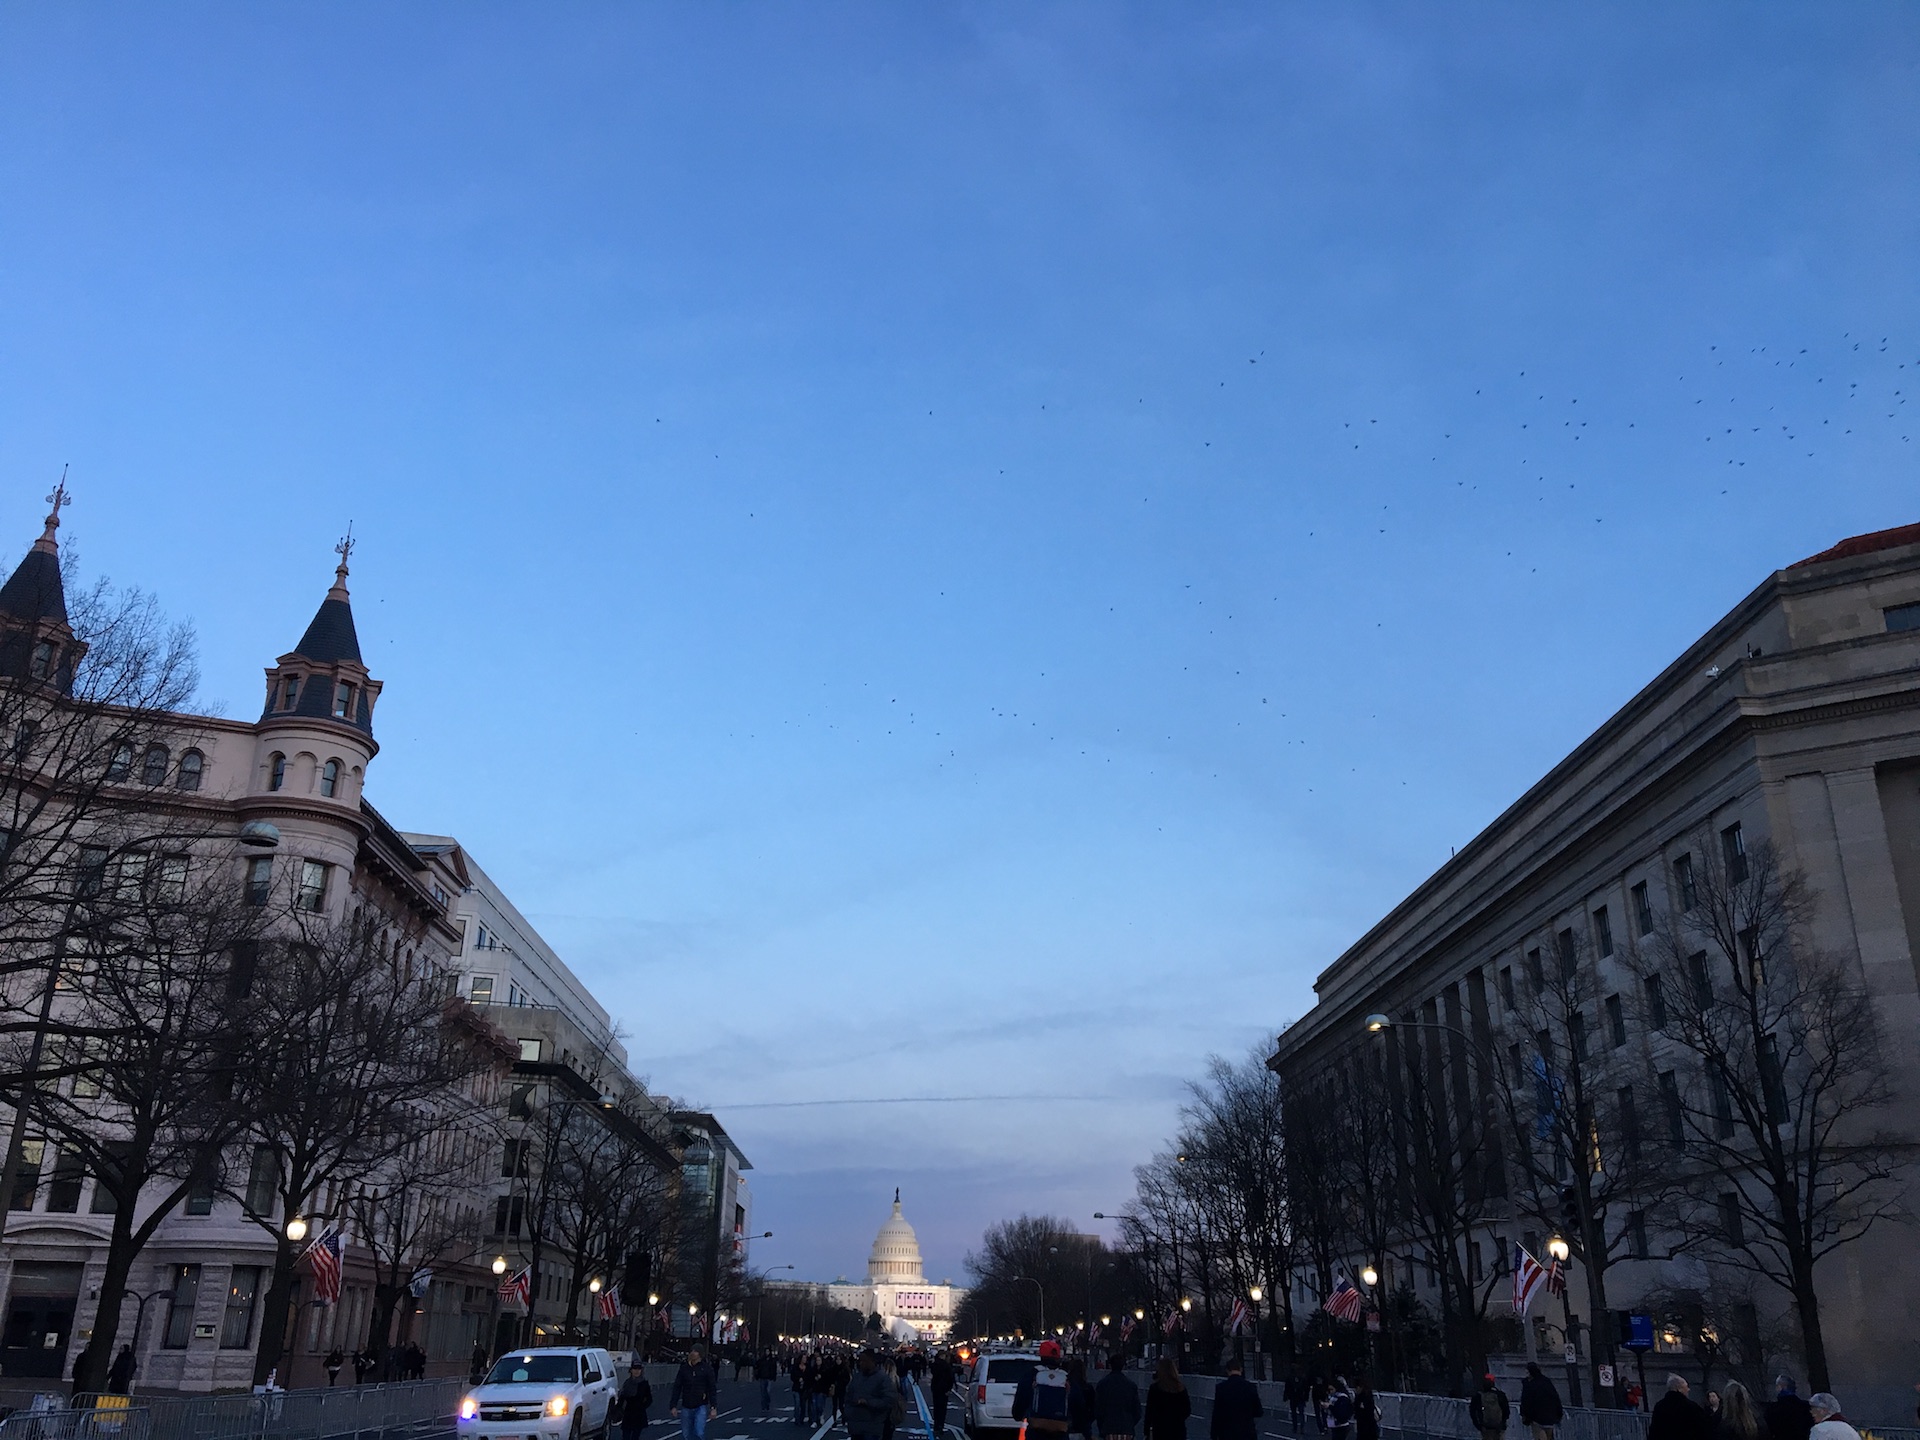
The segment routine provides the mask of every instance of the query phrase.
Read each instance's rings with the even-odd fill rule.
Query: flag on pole
[[[1251,1311],[1244,1300],[1236,1299],[1228,1318],[1227,1329],[1229,1335],[1240,1335],[1251,1320]]]
[[[600,1317],[609,1320],[616,1319],[620,1311],[620,1303],[617,1293],[611,1288],[604,1288],[598,1296],[598,1310]]]
[[[1339,1277],[1332,1293],[1323,1304],[1323,1309],[1335,1318],[1350,1322],[1357,1322],[1361,1317],[1364,1299],[1345,1274]]]
[[[1549,1295],[1565,1296],[1566,1292],[1566,1282],[1565,1275],[1561,1262],[1556,1259],[1551,1262],[1546,1274],[1546,1288]]]
[[[1170,1336],[1180,1327],[1180,1312],[1175,1308],[1171,1307],[1163,1324],[1163,1333]]]
[[[516,1303],[527,1309],[531,1309],[530,1297],[531,1293],[531,1265],[517,1273],[503,1278],[500,1284],[498,1294],[503,1304]]]
[[[428,1293],[432,1284],[433,1273],[431,1269],[423,1267],[412,1276],[409,1285],[409,1294],[416,1299],[425,1297]]]
[[[1120,1329],[1120,1340],[1123,1345],[1128,1342],[1135,1328],[1135,1321],[1129,1317],[1123,1317]]]
[[[656,1312],[655,1319],[657,1327],[664,1330],[671,1330],[671,1317],[667,1305],[661,1305]]]
[[[1547,1273],[1522,1245],[1516,1242],[1513,1272],[1513,1309],[1516,1316],[1525,1316],[1532,1299],[1546,1279]]]
[[[339,1301],[343,1274],[344,1236],[336,1229],[330,1227],[310,1244],[300,1258],[313,1276],[315,1302],[322,1306],[331,1306]]]

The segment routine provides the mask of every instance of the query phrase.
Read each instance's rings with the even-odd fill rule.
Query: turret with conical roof
[[[57,539],[60,511],[69,501],[63,480],[47,498],[50,508],[42,535],[0,589],[0,677],[47,685],[70,696],[75,670],[87,647],[75,639],[66,610]]]

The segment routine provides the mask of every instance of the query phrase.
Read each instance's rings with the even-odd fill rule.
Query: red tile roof
[[[1791,568],[1798,568],[1817,563],[1854,557],[1909,544],[1920,544],[1920,522],[1844,539],[1828,549],[1795,563]]]

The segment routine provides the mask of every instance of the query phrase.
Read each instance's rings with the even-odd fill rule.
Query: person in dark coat
[[[1306,1406],[1311,1394],[1309,1382],[1299,1369],[1295,1368],[1285,1380],[1283,1395],[1288,1406],[1293,1430],[1297,1435],[1303,1426]]]
[[[929,1397],[934,1437],[945,1435],[948,1407],[956,1381],[956,1371],[948,1352],[943,1350],[936,1353],[932,1360],[929,1371]]]
[[[700,1346],[691,1346],[675,1377],[670,1397],[670,1415],[679,1421],[683,1440],[704,1440],[706,1425],[717,1412],[717,1377],[712,1366],[707,1363]]]
[[[1141,1413],[1139,1387],[1125,1374],[1126,1360],[1124,1354],[1116,1353],[1108,1359],[1108,1373],[1095,1388],[1094,1432],[1102,1440],[1132,1440],[1139,1428]]]
[[[1764,1408],[1764,1420],[1769,1440],[1807,1440],[1814,1422],[1807,1402],[1797,1395],[1795,1383],[1790,1376],[1782,1375],[1776,1378],[1777,1397]]]
[[[1646,1440],[1710,1440],[1708,1416],[1705,1411],[1690,1399],[1688,1382],[1681,1376],[1671,1373],[1666,1380],[1666,1394],[1653,1407]]]
[[[1520,1409],[1521,1422],[1530,1428],[1533,1440],[1555,1440],[1555,1429],[1561,1422],[1564,1413],[1562,1403],[1556,1388],[1537,1363],[1528,1362],[1526,1376],[1521,1386]]]
[[[1259,1420],[1264,1414],[1257,1388],[1245,1379],[1243,1363],[1232,1359],[1227,1365],[1226,1377],[1215,1387],[1209,1429],[1210,1440],[1257,1440]]]
[[[1352,1440],[1355,1421],[1355,1408],[1352,1394],[1344,1377],[1336,1376],[1328,1395],[1325,1417],[1325,1422],[1330,1440]]]
[[[1077,1358],[1067,1362],[1068,1386],[1068,1436],[1091,1440],[1095,1408],[1094,1390],[1087,1380],[1085,1362]]]
[[[653,1398],[651,1386],[645,1375],[643,1363],[637,1358],[630,1363],[629,1371],[618,1392],[617,1403],[621,1429],[621,1440],[640,1440],[648,1425],[648,1414]]]
[[[1489,1373],[1482,1377],[1482,1388],[1474,1394],[1469,1403],[1469,1419],[1485,1440],[1499,1440],[1504,1435],[1510,1414],[1509,1402],[1504,1392],[1499,1389],[1495,1376]]]
[[[1158,1362],[1154,1380],[1147,1389],[1144,1410],[1144,1417],[1147,1440],[1186,1440],[1186,1424],[1191,1412],[1191,1400],[1172,1357],[1163,1357]]]
[[[1380,1440],[1380,1409],[1370,1383],[1363,1380],[1356,1389],[1354,1394],[1355,1440]]]
[[[107,1394],[129,1395],[136,1366],[136,1360],[130,1344],[123,1344],[109,1368],[107,1375]]]
[[[772,1386],[780,1371],[778,1357],[770,1346],[762,1350],[754,1360],[753,1373],[759,1384],[763,1414],[772,1412]]]

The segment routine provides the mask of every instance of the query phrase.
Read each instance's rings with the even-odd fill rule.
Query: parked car
[[[975,1435],[998,1429],[1020,1430],[1023,1426],[1012,1415],[1014,1396],[1021,1381],[1033,1378],[1040,1364],[1037,1352],[987,1352],[976,1358],[968,1384],[965,1416],[968,1433]]]
[[[484,1380],[463,1398],[458,1411],[457,1440],[482,1440],[486,1437],[564,1437],[605,1436],[609,1430],[609,1408],[619,1386],[614,1363],[608,1351],[595,1348],[553,1347],[510,1351],[497,1361]]]

